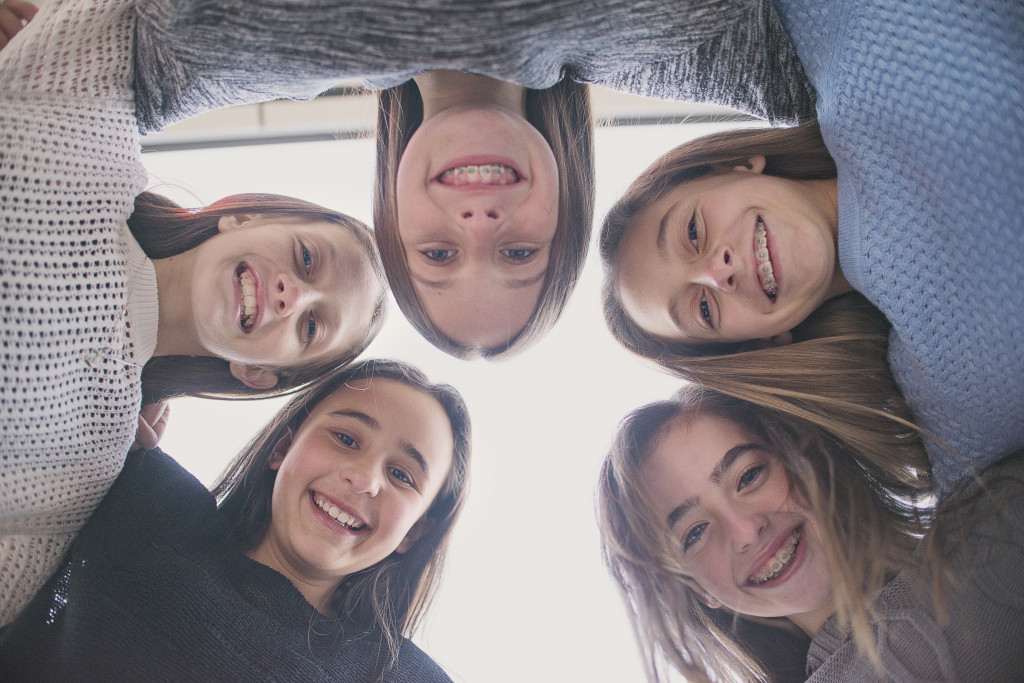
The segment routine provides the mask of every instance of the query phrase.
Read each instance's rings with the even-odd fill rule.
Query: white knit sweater
[[[125,221],[145,184],[130,82],[133,27],[131,0],[54,0],[0,54],[0,412],[0,626],[9,622],[52,572],[74,534],[93,511],[121,469],[136,428],[140,397],[140,367],[152,354],[156,344],[157,302],[154,267],[131,237]]]

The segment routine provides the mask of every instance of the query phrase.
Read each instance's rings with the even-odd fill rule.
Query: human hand
[[[34,5],[24,0],[4,0],[0,5],[0,49],[6,46],[9,41],[36,15],[38,8]]]
[[[150,449],[156,448],[165,430],[169,414],[169,405],[165,400],[157,403],[143,405],[139,415],[135,441],[129,450]]]

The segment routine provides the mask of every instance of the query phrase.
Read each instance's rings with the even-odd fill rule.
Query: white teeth
[[[342,525],[348,528],[355,530],[365,527],[357,518],[347,513],[331,503],[317,495],[313,495],[313,499],[315,504],[323,511]]]
[[[499,164],[490,164],[486,165],[475,165],[458,167],[447,170],[438,177],[438,181],[445,185],[458,186],[473,184],[493,185],[500,186],[513,184],[519,181],[519,174],[510,167]]]
[[[256,288],[254,277],[248,269],[243,267],[238,275],[242,297],[242,312],[240,318],[241,327],[248,331],[253,325],[255,321],[255,315],[257,311]]]
[[[786,543],[781,547],[773,557],[767,560],[765,571],[751,580],[755,584],[761,584],[778,577],[789,564],[795,555],[795,551],[799,542],[802,537],[802,529],[797,529],[790,537]]]
[[[777,287],[773,272],[773,268],[767,248],[767,232],[762,219],[758,216],[755,227],[755,258],[757,262],[757,269],[762,287],[769,296],[773,298],[777,295]]]

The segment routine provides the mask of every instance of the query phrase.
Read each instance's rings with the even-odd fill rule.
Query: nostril
[[[466,211],[461,214],[461,215],[463,219],[468,219],[472,218],[473,214],[471,211]]]
[[[731,259],[730,253],[729,252],[725,252],[724,257],[724,261],[727,266],[730,263]]]
[[[284,292],[284,283],[280,281],[279,281],[277,285],[277,288],[280,294]]]
[[[734,284],[734,278],[733,276],[729,276],[727,282],[729,286],[733,286]]]
[[[497,219],[498,217],[497,212],[492,210],[486,213],[487,217],[493,219]]]

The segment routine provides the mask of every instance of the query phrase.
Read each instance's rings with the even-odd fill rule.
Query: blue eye
[[[413,482],[410,476],[403,470],[397,467],[389,467],[388,472],[399,481],[403,484],[408,486],[412,486]]]
[[[537,251],[536,249],[520,248],[511,248],[509,249],[501,250],[500,253],[507,258],[514,261],[522,261],[528,259],[534,255]]]
[[[684,550],[689,549],[694,544],[700,540],[707,526],[707,523],[701,523],[691,529],[686,535],[683,540],[683,546]]]
[[[457,254],[456,250],[446,249],[430,249],[420,252],[429,260],[442,263],[450,260]]]
[[[312,262],[311,255],[309,251],[304,245],[300,245],[301,247],[301,255],[303,266],[307,275],[311,272],[311,268]]]
[[[335,437],[341,444],[349,448],[358,448],[358,444],[353,437],[346,433],[342,432],[336,432]]]
[[[758,478],[764,469],[764,465],[757,465],[748,469],[741,474],[738,484],[738,489],[741,490],[753,484]]]
[[[687,235],[689,240],[696,250],[698,247],[698,231],[695,216],[691,218],[687,228]]]
[[[707,301],[706,297],[702,296],[699,305],[700,310],[700,314],[702,318],[709,327],[713,327],[709,305]]]
[[[306,328],[306,337],[304,343],[307,345],[311,344],[315,337],[317,329],[317,325],[316,320],[312,313],[308,317]]]

